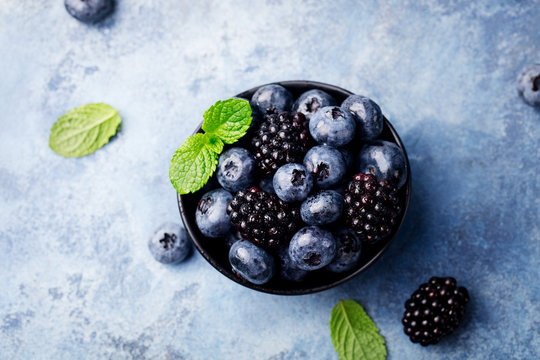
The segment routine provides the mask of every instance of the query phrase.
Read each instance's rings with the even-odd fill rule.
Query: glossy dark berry
[[[356,138],[363,141],[376,139],[381,133],[383,129],[383,116],[380,107],[370,99],[364,96],[358,95],[351,95],[342,103],[341,107],[350,112],[353,116],[356,122]]]
[[[396,219],[401,210],[399,202],[398,191],[397,187],[392,183],[385,179],[378,180],[374,175],[368,174],[356,174],[345,190],[344,203],[344,216],[347,226],[356,233],[361,240],[367,243],[376,243],[390,234],[393,228],[396,223]]]
[[[229,250],[229,261],[234,272],[241,277],[250,282],[256,284],[263,284],[269,281],[275,273],[275,266],[273,257],[263,249],[245,240],[241,240],[234,243]]]
[[[262,86],[253,95],[250,103],[252,108],[257,108],[260,114],[264,115],[276,112],[280,113],[290,111],[293,103],[293,97],[291,93],[281,85],[272,84],[270,85]]]
[[[403,151],[398,145],[387,141],[380,140],[370,143],[364,144],[357,155],[356,173],[374,174],[379,179],[387,179],[395,183],[398,187],[402,187],[406,181],[408,173],[405,156]]]
[[[298,268],[308,271],[317,270],[329,264],[334,259],[336,248],[336,243],[332,233],[317,226],[309,226],[301,229],[293,236],[289,245],[289,255],[294,265]]]
[[[313,186],[313,178],[311,172],[308,171],[304,165],[293,163],[291,164],[286,164],[278,169],[273,178],[273,187],[277,196],[283,201],[290,202],[302,201],[307,198]]]
[[[248,150],[240,147],[234,147],[227,150],[220,155],[217,167],[217,179],[220,185],[226,190],[231,192],[235,192],[247,187],[253,183],[257,169],[257,165],[255,159]]]
[[[300,112],[304,114],[308,120],[320,109],[324,107],[337,105],[336,100],[332,96],[325,92],[317,89],[313,89],[303,93],[295,102],[293,106],[292,111],[296,112]]]
[[[190,254],[192,247],[192,243],[184,227],[174,223],[163,223],[156,231],[148,243],[148,247],[151,253],[156,260],[164,264],[171,264],[181,262]]]
[[[404,331],[413,343],[419,343],[424,346],[438,343],[442,337],[451,333],[460,325],[464,317],[466,305],[469,301],[469,295],[467,289],[463,287],[457,287],[456,279],[449,277],[442,278],[438,277],[432,277],[429,282],[421,285],[405,303],[405,311],[402,320],[404,327]]]
[[[352,116],[348,111],[336,106],[330,106],[319,109],[312,117],[309,122],[309,130],[314,140],[321,145],[327,145],[335,147],[343,146],[351,142],[355,135],[356,123]]]
[[[64,0],[64,4],[67,11],[70,15],[79,20],[83,22],[90,23],[96,22],[101,20],[111,13],[114,7],[114,0]]]
[[[299,113],[290,114],[286,113],[278,114],[274,113],[267,116],[256,132],[251,142],[253,153],[263,174],[274,174],[278,168],[288,163],[301,163],[312,141],[307,126],[307,122],[303,114]]]
[[[518,93],[522,96],[526,103],[532,106],[540,106],[540,64],[532,64],[524,67],[518,76],[517,83],[517,87]]]
[[[284,202],[275,195],[261,190],[257,187],[253,187],[248,190],[237,192],[228,205],[227,210],[232,224],[235,225],[243,238],[252,242],[258,246],[268,249],[276,249],[281,245],[287,244],[291,237],[301,225],[298,206]]]
[[[228,215],[226,211],[228,203],[232,200],[232,194],[222,188],[210,191],[203,195],[197,205],[195,217],[198,227],[202,234],[208,237],[217,238],[225,236],[231,228],[231,223]]]

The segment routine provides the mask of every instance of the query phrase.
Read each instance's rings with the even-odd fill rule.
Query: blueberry
[[[232,199],[232,194],[223,189],[216,189],[204,194],[201,198],[196,209],[196,222],[202,234],[208,237],[216,238],[225,236],[231,227],[230,219],[226,212],[227,206]]]
[[[148,243],[148,247],[151,253],[156,260],[164,264],[171,264],[180,262],[186,258],[190,254],[192,247],[191,239],[189,237],[184,227],[176,223],[163,223],[156,231]]]
[[[302,220],[309,225],[323,225],[335,222],[341,215],[344,203],[343,196],[337,192],[332,190],[324,190],[308,197],[301,205],[300,212]]]
[[[370,99],[364,96],[358,95],[350,95],[341,105],[344,109],[352,114],[356,122],[356,135],[359,140],[374,140],[380,135],[383,129],[383,116],[380,107]]]
[[[326,146],[316,146],[310,149],[305,156],[303,161],[304,165],[309,172],[313,174],[314,180],[318,187],[322,189],[326,189],[337,185],[342,179],[347,170],[344,159],[339,150],[332,147]]]
[[[256,161],[249,151],[240,147],[234,147],[227,150],[220,155],[217,168],[217,180],[224,189],[231,192],[236,192],[251,185],[254,180],[257,167]]]
[[[75,18],[83,22],[88,23],[93,23],[101,20],[111,13],[114,7],[114,0],[64,0],[65,7],[68,13]]]
[[[313,185],[313,178],[310,172],[302,164],[287,164],[279,168],[276,172],[273,179],[273,185],[276,195],[282,200],[287,202],[302,201],[306,199]]]
[[[405,156],[402,150],[396,144],[380,140],[378,141],[363,145],[358,154],[356,167],[357,173],[373,174],[379,179],[386,179],[394,182],[399,187],[403,186],[407,178],[407,169]]]
[[[275,270],[274,258],[264,250],[246,240],[240,240],[233,244],[229,251],[229,260],[234,272],[253,284],[263,284],[269,281],[274,274]]]
[[[322,108],[313,115],[309,122],[309,129],[312,136],[317,143],[338,147],[348,144],[355,136],[356,123],[351,114],[340,107],[332,106]]]
[[[257,108],[260,113],[265,114],[272,113],[276,111],[279,113],[290,111],[293,101],[293,97],[291,93],[281,85],[271,84],[259,88],[253,95],[250,103],[252,108]]]
[[[332,234],[328,231],[316,226],[309,226],[301,229],[293,236],[289,245],[289,255],[294,265],[301,269],[309,271],[319,269],[329,264],[334,259],[336,248],[336,243]]]
[[[263,191],[275,194],[275,191],[273,185],[273,175],[269,175],[262,178],[259,183],[259,189],[260,187]]]
[[[281,278],[288,281],[299,282],[303,280],[308,273],[306,270],[299,269],[295,266],[290,258],[288,251],[288,247],[285,246],[280,248],[278,252],[278,256],[280,267],[279,274]]]
[[[532,106],[540,106],[540,64],[533,64],[525,67],[520,73],[517,80],[517,88],[520,95],[522,96],[526,103]]]
[[[312,117],[315,112],[321,108],[328,106],[332,106],[337,105],[337,102],[332,96],[325,92],[317,89],[313,89],[303,93],[300,96],[293,105],[292,110],[294,112],[298,112],[303,113],[308,120]]]
[[[355,233],[348,229],[342,229],[333,234],[337,245],[335,259],[325,268],[332,272],[344,272],[350,270],[356,266],[360,257],[362,247],[361,242]]]

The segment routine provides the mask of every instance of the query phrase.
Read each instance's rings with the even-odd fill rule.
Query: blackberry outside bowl
[[[362,272],[378,259],[389,246],[398,233],[403,221],[409,204],[411,191],[411,183],[410,166],[405,149],[397,133],[388,120],[384,117],[384,129],[379,138],[396,144],[404,151],[407,169],[407,180],[401,190],[402,196],[403,208],[390,235],[374,245],[364,245],[358,264],[352,270],[342,273],[332,273],[328,271],[320,270],[308,275],[304,281],[296,283],[283,280],[276,276],[267,283],[260,285],[253,284],[242,279],[234,273],[228,260],[228,249],[225,240],[205,237],[199,230],[196,224],[195,217],[196,208],[199,200],[204,193],[216,187],[215,174],[204,188],[192,194],[182,195],[177,196],[180,213],[185,226],[197,249],[210,264],[221,273],[230,279],[246,287],[262,292],[280,295],[296,295],[309,294],[329,289],[339,285],[351,279]],[[347,90],[331,85],[310,81],[284,81],[275,83],[281,85],[290,91],[296,100],[303,92],[313,89],[323,90],[331,95],[340,103],[353,93]],[[250,100],[252,96],[261,85],[236,95],[234,97]],[[201,132],[202,123],[194,133]]]

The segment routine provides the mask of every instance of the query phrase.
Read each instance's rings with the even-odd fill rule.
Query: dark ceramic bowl
[[[217,183],[214,176],[204,188],[193,194],[183,195],[178,195],[178,202],[181,216],[187,230],[199,252],[209,263],[225,276],[242,285],[255,290],[272,294],[285,295],[294,295],[309,294],[325,290],[339,285],[351,279],[363,271],[380,257],[396,236],[405,216],[409,204],[411,189],[410,167],[405,149],[398,135],[388,120],[385,117],[383,132],[379,138],[395,143],[404,151],[407,164],[408,175],[406,183],[401,190],[403,200],[403,210],[397,219],[397,223],[389,237],[374,245],[364,245],[359,262],[355,268],[350,271],[338,274],[320,270],[310,273],[305,280],[299,283],[293,283],[282,280],[277,276],[267,283],[262,285],[256,285],[248,282],[235,275],[228,260],[228,249],[224,240],[208,238],[201,234],[195,222],[195,214],[197,203],[202,195],[213,188],[212,183]],[[340,103],[352,93],[336,86],[310,81],[285,81],[277,83],[288,89],[296,99],[302,93],[311,89],[319,89],[331,94]],[[234,96],[249,100],[259,87],[256,87]],[[201,132],[201,126],[194,132]]]

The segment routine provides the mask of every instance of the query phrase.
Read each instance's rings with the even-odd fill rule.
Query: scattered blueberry
[[[287,202],[302,201],[306,199],[313,185],[313,178],[310,172],[302,164],[287,164],[279,168],[275,174],[273,180],[273,185],[276,195],[282,200]]]
[[[540,106],[540,64],[533,64],[525,67],[520,73],[517,80],[517,88],[520,95],[522,96],[526,103],[532,106]]]
[[[183,227],[175,223],[164,223],[156,231],[148,243],[148,247],[151,253],[156,260],[164,264],[171,264],[180,262],[186,258],[190,254],[192,247],[191,240]]]
[[[293,105],[292,110],[294,112],[298,112],[303,113],[308,121],[318,109],[325,107],[337,105],[336,100],[326,92],[316,89],[302,93]]]
[[[64,4],[67,11],[70,15],[79,20],[86,23],[93,23],[101,20],[111,13],[114,7],[114,0],[64,0]]]
[[[380,140],[375,142],[364,145],[360,150],[357,157],[356,172],[375,175],[377,179],[386,179],[394,182],[399,187],[403,186],[407,178],[407,169],[405,156],[402,150],[396,144]]]
[[[324,190],[308,197],[301,205],[300,212],[301,217],[304,222],[309,225],[323,225],[335,222],[341,215],[344,203],[343,196],[337,192],[332,190]]]
[[[251,185],[254,180],[256,171],[258,167],[255,159],[248,150],[240,147],[234,147],[227,150],[220,155],[217,168],[217,180],[224,189],[231,192],[236,192]]]
[[[314,114],[309,123],[309,129],[312,136],[317,143],[338,147],[348,144],[355,136],[356,123],[351,114],[340,107],[332,106],[322,108]]]
[[[275,270],[274,258],[264,250],[246,240],[240,240],[233,244],[229,251],[229,261],[232,266],[234,272],[253,284],[263,284],[269,281],[274,274]]]
[[[303,164],[309,172],[313,174],[314,181],[320,189],[326,189],[337,185],[342,179],[347,169],[344,159],[339,150],[329,146],[321,145],[323,146],[315,146],[308,151],[304,158]]]
[[[332,234],[328,231],[316,226],[309,226],[301,229],[293,236],[289,245],[289,255],[294,265],[299,268],[308,271],[319,269],[329,264],[334,259],[336,248],[336,243]]]
[[[374,140],[380,135],[383,129],[383,118],[381,110],[379,106],[369,98],[359,95],[351,95],[341,105],[344,109],[352,114],[356,122],[356,128],[357,138],[360,140]]]
[[[215,189],[203,195],[198,204],[196,210],[196,222],[202,234],[208,237],[216,238],[225,236],[231,227],[230,219],[226,212],[227,206],[232,199],[232,194],[223,189]]]
[[[262,177],[262,178],[259,183],[259,189],[260,187],[263,191],[275,194],[275,191],[273,185],[273,175],[269,175]]]
[[[335,257],[331,263],[326,267],[329,271],[338,273],[348,271],[355,267],[359,260],[362,246],[361,242],[355,233],[348,229],[342,229],[333,234],[337,244]]]
[[[293,101],[293,97],[291,93],[281,85],[272,84],[261,87],[257,90],[252,97],[251,102],[251,108],[256,107],[263,115],[276,112],[281,113],[290,111]]]
[[[288,281],[299,282],[303,280],[308,273],[306,270],[299,269],[295,266],[290,258],[288,251],[288,247],[285,246],[280,248],[278,252],[278,257],[280,265],[279,275],[283,279]]]

